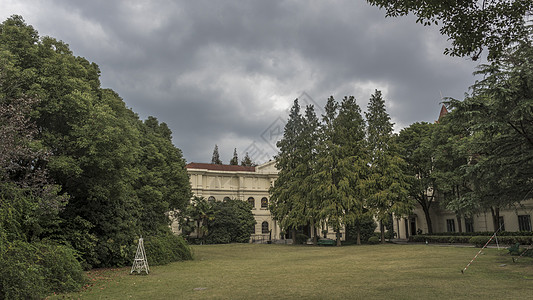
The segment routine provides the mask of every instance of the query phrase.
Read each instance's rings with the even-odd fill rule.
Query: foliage
[[[389,1],[385,0],[366,0],[371,4],[387,10],[387,16],[397,17],[413,13],[417,18],[416,22],[426,26],[433,24],[437,25],[441,23],[440,33],[447,36],[452,43],[452,47],[445,49],[444,53],[454,56],[471,56],[473,60],[477,60],[485,47],[489,50],[488,58],[493,59],[498,57],[507,46],[524,39],[527,34],[527,27],[526,22],[533,11],[533,2],[529,0],[514,0],[482,1],[470,0],[464,1],[444,0],[436,1],[426,0],[422,1],[414,0]]]
[[[211,163],[214,164],[222,164],[222,162],[219,155],[218,145],[215,145],[215,147],[213,151],[212,159]]]
[[[86,281],[86,277],[81,266],[76,259],[75,251],[68,247],[59,245],[40,243],[29,243],[21,241],[15,241],[9,245],[4,254],[0,253],[0,267],[2,270],[2,276],[0,276],[0,298],[5,299],[40,299],[45,297],[53,292],[57,292],[61,293],[79,290]]]
[[[299,245],[306,244],[306,243],[309,238],[307,235],[301,233],[297,233],[294,242],[295,245]]]
[[[422,208],[424,212],[428,230],[428,233],[432,234],[433,230],[430,214],[430,209],[435,200],[435,192],[437,189],[436,180],[433,174],[435,167],[434,150],[431,146],[431,139],[436,124],[422,123],[416,123],[412,124],[408,127],[401,130],[398,138],[398,143],[401,150],[401,156],[406,162],[404,171],[407,176],[410,183],[409,196],[417,202]]]
[[[371,237],[375,235],[375,230],[377,227],[376,223],[371,214],[365,214],[365,215],[358,220],[358,221],[353,224],[346,226],[346,231],[350,232],[347,235],[348,241],[357,241],[357,236],[359,233],[359,241],[364,243]]]
[[[141,233],[155,234],[169,222],[166,213],[170,210],[183,208],[190,197],[190,187],[181,151],[172,145],[170,129],[152,117],[142,123],[115,92],[100,87],[98,66],[83,58],[74,56],[67,44],[50,37],[39,37],[37,31],[19,16],[12,16],[0,25],[0,125],[10,124],[15,126],[0,126],[0,136],[3,142],[0,146],[0,182],[9,181],[3,190],[2,202],[12,198],[17,200],[2,206],[2,222],[12,224],[9,228],[0,230],[0,239],[39,239],[48,238],[67,243],[79,250],[86,266],[112,266],[129,264],[133,239]],[[23,189],[16,192],[13,184]],[[6,213],[8,207],[15,214]]]
[[[364,199],[363,184],[368,172],[367,167],[368,160],[365,141],[365,123],[361,115],[361,110],[354,97],[347,97],[338,105],[332,97],[329,98],[325,108],[326,113],[323,118],[318,146],[318,159],[317,159],[314,189],[321,200],[320,215],[338,233],[341,227],[349,224],[353,224],[362,217],[366,203]],[[340,237],[337,233],[337,245],[340,245]]]
[[[281,150],[275,157],[278,176],[275,183],[269,190],[271,196],[269,207],[272,216],[278,223],[282,231],[287,231],[305,225],[307,221],[304,212],[307,202],[302,197],[300,190],[304,176],[298,172],[298,167],[302,165],[302,153],[303,149],[300,147],[303,128],[303,118],[300,112],[300,106],[297,98],[291,108],[289,118],[285,125],[283,138],[277,142],[277,147]],[[312,149],[304,149],[309,152]]]
[[[233,156],[229,163],[231,165],[238,165],[238,157],[236,148],[234,148],[234,151]]]
[[[147,260],[151,266],[168,264],[168,263],[176,261],[191,260],[193,257],[192,250],[183,237],[174,235],[170,231],[166,234],[162,234],[157,236],[150,236],[144,239],[144,242]]]
[[[446,117],[449,128],[466,128],[461,132],[455,133],[454,139],[441,144],[450,145],[461,161],[454,169],[457,178],[463,181],[459,204],[453,203],[456,207],[465,206],[471,211],[491,210],[495,228],[499,228],[499,210],[513,205],[524,200],[533,189],[533,84],[533,67],[531,63],[533,56],[533,46],[524,43],[506,51],[500,60],[480,67],[479,73],[484,75],[484,79],[476,83],[472,88],[472,94],[463,101],[451,99],[446,103],[454,110]]]
[[[482,233],[466,233],[463,235],[453,235],[453,233],[447,233],[450,235],[445,235],[444,233],[441,235],[413,235],[409,237],[409,241],[414,242],[442,243],[457,243],[472,244],[478,247],[482,247],[489,240],[493,233],[490,234],[490,235]],[[517,235],[498,235],[497,238],[499,244],[506,245],[511,245],[516,243],[525,244],[533,244],[533,236],[521,235],[518,232]],[[495,244],[496,242],[494,238],[491,243]]]
[[[246,166],[251,167],[249,166],[254,166],[256,165],[249,156],[248,151],[247,153],[246,151],[245,156],[241,161],[241,166]]]
[[[380,240],[377,236],[372,236],[368,238],[367,241],[370,244],[378,244]]]
[[[214,203],[213,204],[213,219],[208,224],[208,234],[206,238],[206,242],[211,244],[230,243],[245,243],[249,242],[252,231],[256,223],[255,219],[252,213],[250,204],[244,201],[233,199]]]
[[[383,222],[388,219],[391,213],[399,215],[409,213],[412,207],[412,203],[408,196],[409,183],[407,177],[403,172],[405,161],[400,157],[395,138],[392,133],[393,125],[390,121],[390,117],[386,111],[384,100],[381,95],[381,91],[376,91],[370,98],[367,111],[365,114],[368,122],[367,135],[370,159],[369,162],[370,169],[368,178],[365,182],[365,188],[367,195],[368,205],[380,223],[381,235],[381,242],[385,243]]]

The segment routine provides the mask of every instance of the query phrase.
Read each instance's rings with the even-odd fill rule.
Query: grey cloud
[[[97,63],[102,69],[101,84],[118,92],[129,106],[143,118],[152,115],[167,123],[173,132],[174,142],[183,152],[188,161],[209,162],[214,145],[218,143],[223,161],[229,161],[236,146],[240,154],[253,144],[272,154],[268,144],[260,136],[278,117],[285,118],[287,109],[295,98],[305,91],[321,106],[331,94],[340,101],[345,95],[355,95],[363,111],[374,88],[383,89],[392,119],[401,127],[417,121],[434,121],[439,111],[440,94],[460,98],[474,80],[472,74],[474,63],[461,58],[445,57],[442,52],[447,43],[435,27],[424,27],[415,23],[412,17],[385,19],[385,13],[363,1],[341,0],[332,2],[286,1],[73,1],[61,0],[43,2],[0,0],[5,9],[0,14],[2,20],[12,14],[20,14],[43,35],[50,35],[67,42],[75,53]]]

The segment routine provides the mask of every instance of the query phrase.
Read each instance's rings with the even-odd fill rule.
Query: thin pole
[[[466,270],[478,256],[487,246],[491,241],[492,239],[496,237],[497,232],[500,231],[502,225],[500,225],[500,228],[495,232],[494,233],[491,237],[482,248],[467,265],[464,269],[461,270],[461,272],[463,275]]]

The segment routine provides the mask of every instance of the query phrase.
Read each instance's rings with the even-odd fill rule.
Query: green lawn
[[[417,245],[392,245],[325,247],[246,244],[219,245],[194,246],[195,260],[152,267],[149,275],[129,275],[129,268],[93,271],[89,274],[94,284],[82,292],[57,297],[92,299],[298,299],[458,299],[525,299],[533,296],[533,259],[523,257],[514,264],[506,250],[486,249],[467,270],[464,275],[460,272],[479,250],[475,248],[463,248]]]

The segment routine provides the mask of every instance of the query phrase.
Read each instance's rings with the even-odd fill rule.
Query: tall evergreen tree
[[[248,152],[246,152],[244,157],[241,162],[241,166],[255,166],[255,164],[249,156]]]
[[[386,111],[385,102],[380,91],[376,90],[370,99],[366,113],[365,113],[368,125],[367,130],[367,137],[369,145],[369,176],[365,183],[369,204],[380,224],[381,234],[381,242],[385,244],[384,221],[390,218],[390,214],[394,213],[398,215],[409,213],[412,207],[408,197],[408,180],[401,169],[405,163],[400,156],[396,142],[393,136],[393,125],[390,120],[390,117]]]
[[[214,164],[222,164],[222,162],[219,155],[218,145],[215,145],[215,147],[213,151],[212,159],[211,163]]]
[[[301,203],[299,200],[300,181],[298,176],[296,176],[298,167],[301,163],[301,159],[298,154],[299,148],[298,149],[299,139],[303,130],[303,118],[300,112],[300,106],[296,98],[291,109],[289,118],[285,126],[283,138],[276,143],[280,151],[275,157],[276,161],[276,167],[278,170],[278,178],[275,183],[270,189],[271,198],[270,201],[270,210],[274,219],[278,221],[281,228],[284,231],[292,230],[293,239],[294,238],[296,228],[306,223],[306,218],[300,213],[302,212],[298,207]]]
[[[366,172],[365,131],[365,126],[360,109],[356,102],[354,97],[345,97],[340,106],[331,96],[327,101],[320,132],[321,136],[318,151],[318,156],[315,174],[316,181],[315,188],[321,200],[321,218],[334,229],[337,234],[337,245],[340,245],[340,229],[348,225],[353,225],[362,217],[364,208],[364,196],[362,192],[363,182]]]
[[[232,165],[238,165],[238,157],[236,148],[234,148],[233,158],[230,160],[229,164]]]

